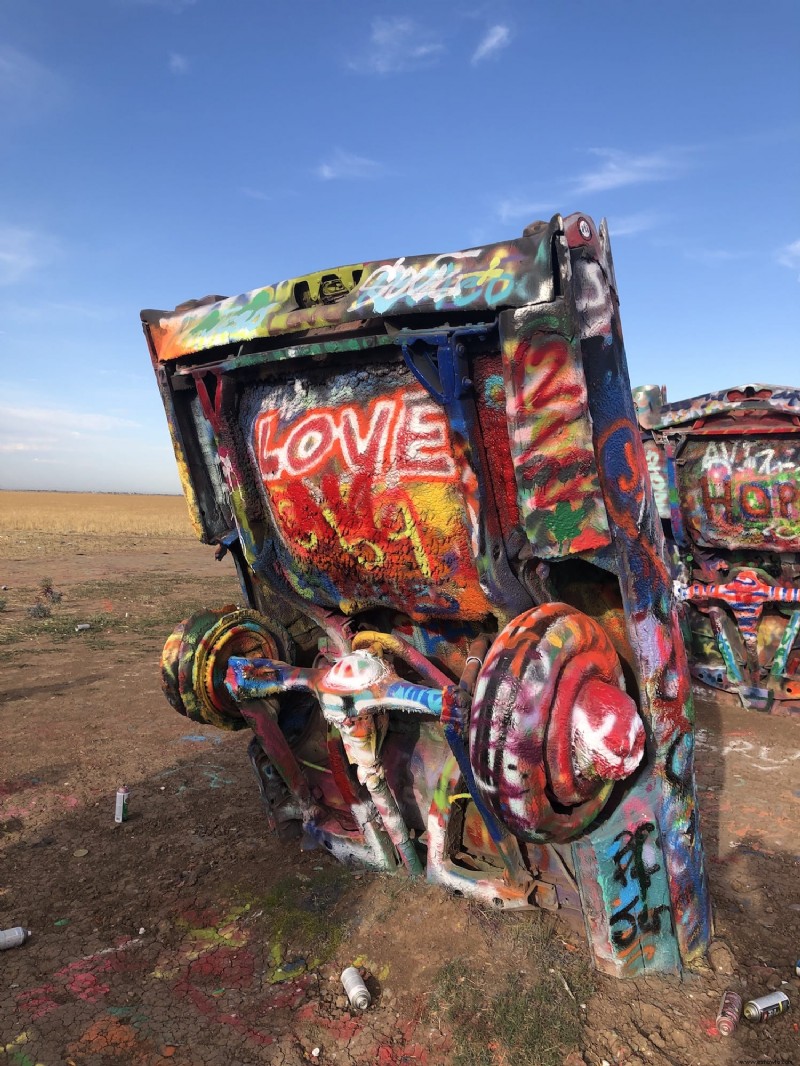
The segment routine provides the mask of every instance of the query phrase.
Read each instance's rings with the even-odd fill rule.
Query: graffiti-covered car
[[[786,387],[749,384],[671,404],[660,386],[646,386],[633,390],[656,502],[672,544],[677,577],[676,593],[685,604],[686,634],[693,674],[706,685],[738,693],[745,706],[761,710],[800,711],[800,438],[800,391]]]
[[[343,862],[420,877],[499,909],[544,908],[587,930],[596,965],[612,975],[678,971],[703,956],[710,934],[709,906],[694,792],[691,688],[660,521],[654,506],[627,373],[607,231],[580,214],[530,225],[520,238],[459,252],[363,263],[307,275],[226,299],[214,297],[142,316],[190,511],[200,539],[234,554],[244,605],[210,609],[183,621],[166,643],[162,663],[165,692],[178,712],[224,729],[251,728],[250,753],[270,826],[281,838],[321,846]]]

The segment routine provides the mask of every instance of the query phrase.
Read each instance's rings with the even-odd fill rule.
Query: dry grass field
[[[127,550],[149,545],[153,538],[195,540],[184,497],[120,494],[40,492],[30,491],[0,491],[0,559],[26,558],[78,550],[83,537],[91,537],[95,548],[99,539],[112,549],[116,545]]]

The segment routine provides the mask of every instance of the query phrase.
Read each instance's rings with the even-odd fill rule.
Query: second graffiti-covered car
[[[749,384],[668,404],[662,388],[650,385],[633,390],[657,505],[673,547],[677,595],[684,603],[686,636],[692,670],[700,682],[737,693],[745,706],[765,711],[800,712],[800,391],[787,387]]]

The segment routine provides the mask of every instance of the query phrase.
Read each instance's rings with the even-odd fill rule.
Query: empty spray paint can
[[[122,823],[128,818],[128,811],[129,791],[128,787],[124,785],[118,788],[116,795],[115,818],[115,823]]]
[[[731,990],[727,990],[723,994],[716,1020],[717,1030],[724,1036],[730,1036],[736,1028],[741,1017],[743,1004],[741,996]]]
[[[0,931],[0,950],[5,950],[20,946],[25,943],[30,935],[30,930],[20,927],[16,927]]]
[[[775,991],[768,994],[749,1001],[744,1006],[744,1016],[751,1021],[763,1021],[789,1010],[790,1002],[787,995],[781,991]]]
[[[341,980],[351,1006],[361,1010],[366,1010],[371,1002],[371,997],[358,969],[352,966],[345,969],[341,975]]]

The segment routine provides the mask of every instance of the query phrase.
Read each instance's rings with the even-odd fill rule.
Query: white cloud
[[[794,271],[800,271],[800,240],[796,240],[780,250],[777,255],[777,263]],[[798,281],[800,281],[800,274],[798,274]]]
[[[186,56],[175,52],[171,52],[169,58],[169,69],[171,73],[178,75],[182,75],[188,72],[189,66],[189,62]]]
[[[586,194],[609,191],[641,184],[674,179],[684,173],[689,164],[689,149],[679,147],[646,153],[630,153],[612,149],[591,149],[590,153],[602,160],[598,166],[581,174],[558,181],[558,196],[549,196],[554,186],[549,187],[541,198],[534,194],[526,197],[514,196],[497,199],[495,214],[504,221],[526,214],[553,212],[552,204],[571,205],[580,197]],[[619,235],[630,235],[653,227],[659,221],[656,215],[643,212],[617,218],[612,230]]]
[[[63,100],[66,90],[61,78],[37,60],[14,47],[0,44],[0,120],[11,121],[31,118]]]
[[[529,223],[543,216],[550,217],[554,212],[553,204],[539,203],[521,198],[508,197],[500,200],[495,207],[495,213],[502,222],[509,222],[522,219]]]
[[[747,257],[748,252],[723,249],[695,247],[684,249],[684,254],[687,259],[707,263],[729,262],[739,260]]]
[[[598,167],[585,173],[574,180],[573,194],[578,195],[595,192],[606,191],[647,182],[662,181],[678,176],[685,167],[685,152],[679,149],[658,151],[646,154],[632,154],[613,149],[592,149],[591,153],[603,160]]]
[[[120,0],[124,5],[133,7],[142,6],[155,7],[176,13],[180,13],[195,4],[198,0]]]
[[[432,33],[411,20],[402,17],[378,18],[372,20],[369,44],[359,56],[348,63],[349,68],[358,72],[382,75],[406,71],[433,64],[445,48]]]
[[[249,186],[243,186],[238,190],[241,195],[253,200],[266,203],[270,203],[285,200],[298,195],[297,189],[277,188],[271,190],[267,190]]]
[[[266,203],[281,202],[299,195],[297,189],[289,189],[284,186],[271,189],[263,189],[251,186],[243,186],[238,189],[239,194],[250,199]]]
[[[24,402],[0,405],[0,467],[3,488],[100,488],[98,471],[108,469],[103,487],[124,489],[133,476],[132,471],[126,469],[135,453],[141,470],[145,469],[139,439],[146,436],[141,424],[128,419],[104,413],[53,406],[28,406]],[[62,465],[68,470],[68,480],[62,483],[44,482],[35,474],[33,464]]]
[[[2,373],[5,368],[0,354],[0,487],[7,489],[160,492],[181,491],[163,412],[152,406],[152,396],[144,403],[136,388],[124,381],[124,397],[120,398],[120,389],[95,389],[88,377],[80,393],[59,394],[55,380],[50,391],[43,392],[47,385],[46,376],[18,366],[20,375],[13,380]]]
[[[471,63],[476,64],[494,55],[507,46],[512,39],[508,25],[498,24],[489,28],[477,47],[471,58]]]
[[[323,180],[346,179],[370,179],[378,176],[383,169],[381,164],[373,160],[346,152],[337,148],[330,158],[320,164],[316,171],[317,176]]]
[[[55,242],[48,236],[34,230],[13,226],[0,226],[0,285],[15,284],[52,259],[56,253]]]
[[[519,197],[507,197],[498,201],[495,206],[495,215],[503,222],[523,221],[527,223],[540,219],[549,219],[558,211],[558,205],[541,201],[535,201]],[[652,229],[659,223],[661,217],[654,213],[641,212],[624,216],[614,216],[609,219],[609,230],[612,238],[633,235]]]
[[[37,316],[41,318],[43,314],[49,316],[57,315],[61,318],[67,316],[99,322],[106,322],[124,317],[124,312],[121,307],[113,307],[106,304],[94,305],[69,301],[47,301],[33,306],[23,306],[19,308],[21,318]]]
[[[63,408],[12,406],[0,405],[0,425],[4,434],[11,434],[13,443],[30,444],[32,440],[50,440],[57,436],[81,437],[94,433],[107,433],[137,427],[138,423],[128,419],[102,413],[94,413]],[[43,427],[53,436],[35,438],[30,436],[30,431],[34,429],[40,432]]]
[[[611,216],[608,220],[609,233],[612,239],[618,237],[635,235],[654,228],[660,223],[660,216],[654,213],[642,212],[623,216]]]

